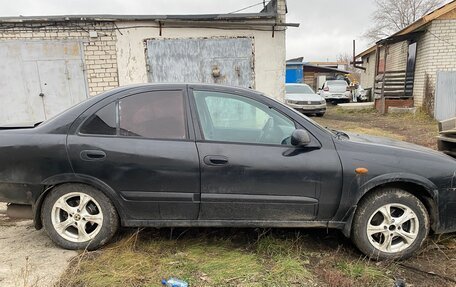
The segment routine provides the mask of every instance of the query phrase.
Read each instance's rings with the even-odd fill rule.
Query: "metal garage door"
[[[0,124],[24,122],[34,122],[44,120],[87,98],[87,88],[83,66],[81,43],[73,41],[5,41],[0,43]]]
[[[206,38],[202,39],[155,39],[147,40],[147,59],[149,82],[178,82],[211,83],[238,86],[249,88],[254,88],[254,63],[253,42],[253,38],[219,38],[209,39]]]
[[[435,108],[434,115],[436,119],[442,121],[451,118],[456,117],[456,72],[440,71],[437,74],[437,79],[435,97]]]

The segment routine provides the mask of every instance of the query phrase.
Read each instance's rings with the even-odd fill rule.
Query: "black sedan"
[[[440,233],[456,231],[456,160],[444,154],[412,144],[385,139],[349,134],[324,128],[301,114],[255,91],[218,85],[188,84],[152,84],[122,87],[89,99],[48,121],[29,127],[3,127],[0,132],[0,201],[32,205],[36,229],[44,228],[55,243],[67,249],[95,249],[108,242],[120,226],[181,227],[316,227],[341,229],[367,255],[377,259],[406,258],[419,249],[429,232]]]

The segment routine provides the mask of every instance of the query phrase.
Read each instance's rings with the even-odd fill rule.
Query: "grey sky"
[[[361,36],[370,24],[369,20],[374,8],[374,0],[288,0],[288,22],[297,22],[302,25],[298,28],[290,28],[287,32],[287,58],[303,56],[306,61],[318,61],[335,60],[340,53],[351,53],[353,38],[358,41],[357,53],[368,46]],[[1,5],[0,16],[79,14],[186,14],[227,13],[260,2],[259,0],[231,0],[227,1],[213,0],[83,0],[0,0]],[[257,6],[245,11],[254,12],[261,10],[261,6]]]

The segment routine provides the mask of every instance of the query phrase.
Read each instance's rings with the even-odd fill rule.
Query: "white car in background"
[[[315,114],[320,117],[323,116],[326,111],[326,100],[319,95],[315,93],[311,87],[306,84],[286,84],[286,92],[285,101],[288,106],[300,111],[304,114]]]
[[[324,83],[324,84],[322,88],[319,92],[320,95],[328,101],[335,102],[350,102],[350,98],[352,97],[348,83],[344,80],[329,80]]]

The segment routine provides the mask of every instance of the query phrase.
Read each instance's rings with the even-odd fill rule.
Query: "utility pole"
[[[362,65],[363,63],[363,61],[356,61],[356,40],[353,40],[353,58],[351,63],[354,68],[364,70],[365,72],[366,68],[365,67],[359,66],[357,65]]]

